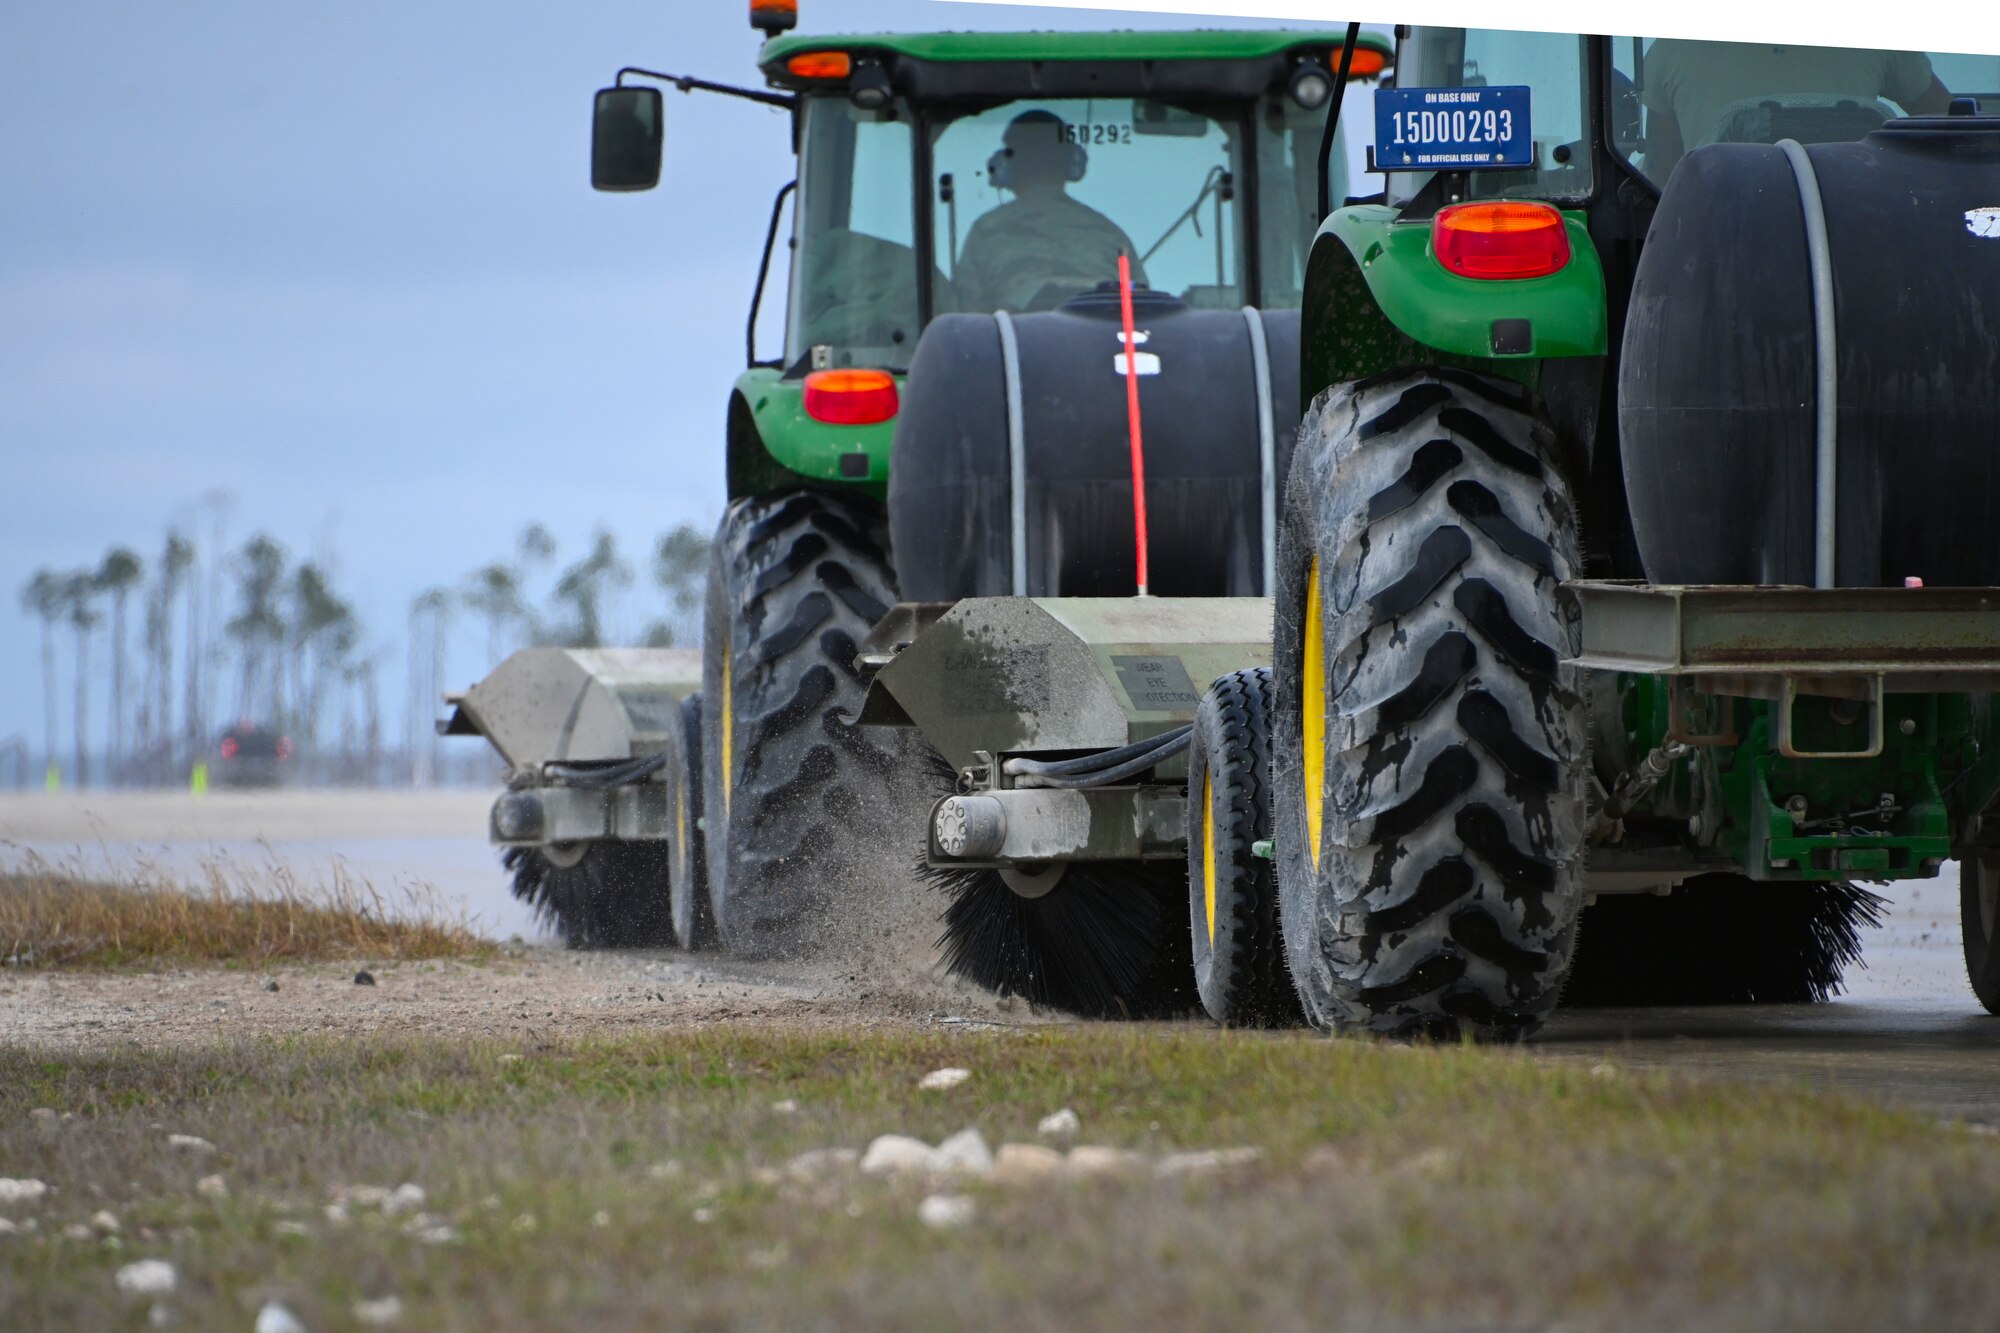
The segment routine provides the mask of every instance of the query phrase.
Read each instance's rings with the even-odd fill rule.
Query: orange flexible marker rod
[[[1129,256],[1121,252],[1119,259],[1119,284],[1125,353],[1125,369],[1136,542],[1136,570],[1137,596],[1149,596],[1147,515],[1138,374],[1138,350],[1133,307],[1133,290]]]

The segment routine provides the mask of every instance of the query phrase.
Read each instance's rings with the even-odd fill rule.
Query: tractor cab
[[[1319,197],[1318,156],[1340,45],[1334,34],[1237,33],[965,34],[902,37],[784,37],[767,44],[760,63],[772,86],[799,96],[799,178],[784,365],[791,370],[854,366],[905,369],[924,325],[941,313],[1049,311],[1115,277],[1119,253],[1130,255],[1135,282],[1201,309],[1297,306]],[[1385,66],[1383,46],[1357,50],[1351,72],[1371,76]],[[1343,153],[1334,158],[1335,195],[1345,193]]]
[[[1405,87],[1426,89],[1525,88],[1532,102],[1532,131],[1521,169],[1468,172],[1459,184],[1468,198],[1518,197],[1579,202],[1593,198],[1609,175],[1591,150],[1600,143],[1611,160],[1660,190],[1685,153],[1712,143],[1775,144],[1788,138],[1807,144],[1855,141],[1898,117],[1947,114],[1956,100],[2000,110],[2000,56],[1684,40],[1640,36],[1600,37],[1506,30],[1418,27],[1405,29],[1400,51]],[[1438,173],[1397,171],[1388,175],[1391,200],[1412,200]]]
[[[1297,310],[1322,199],[1345,197],[1347,152],[1335,143],[1324,190],[1319,163],[1344,47],[1340,31],[1073,32],[810,35],[789,31],[792,7],[752,9],[768,38],[757,59],[767,87],[755,90],[630,68],[596,98],[592,184],[602,190],[648,190],[660,180],[663,99],[645,80],[748,98],[790,111],[798,176],[778,192],[751,309],[746,368],[730,404],[727,484],[733,497],[804,482],[885,497],[900,393],[922,333],[941,315],[1047,313],[1116,279],[1122,253],[1137,285],[1197,311]],[[791,252],[783,351],[773,358],[756,346],[757,313],[788,214]],[[1346,61],[1349,80],[1372,79],[1388,67],[1390,43],[1367,33]]]

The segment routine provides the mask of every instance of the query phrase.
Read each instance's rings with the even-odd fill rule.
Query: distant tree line
[[[451,674],[459,616],[478,634],[476,679],[520,646],[698,646],[709,541],[702,529],[684,522],[658,537],[650,555],[653,614],[634,625],[618,614],[618,601],[636,578],[612,534],[600,529],[577,560],[559,564],[557,542],[540,523],[524,527],[509,555],[482,565],[454,584],[428,587],[412,598],[408,615],[403,737],[399,746],[386,739],[378,676],[394,645],[370,644],[351,602],[337,587],[338,560],[329,553],[297,560],[283,543],[263,531],[232,547],[224,539],[229,497],[214,492],[204,502],[207,532],[196,519],[172,525],[152,554],[114,544],[94,566],[38,570],[20,589],[21,608],[39,621],[44,760],[52,782],[82,785],[180,785],[214,750],[224,727],[242,720],[286,735],[299,781],[435,784],[487,773],[490,763],[468,745],[445,752],[433,730]],[[93,696],[109,709],[101,729],[92,720]],[[11,755],[18,770],[26,767],[25,742],[16,742]],[[66,758],[59,733],[65,710],[70,724]],[[529,590],[547,584],[539,601]]]

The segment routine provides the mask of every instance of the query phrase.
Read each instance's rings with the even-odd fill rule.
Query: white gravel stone
[[[798,1102],[794,1099],[787,1098],[773,1103],[771,1109],[774,1113],[782,1115],[792,1115],[797,1114],[800,1108]]]
[[[168,1135],[167,1142],[170,1147],[198,1154],[210,1154],[216,1151],[216,1145],[202,1137],[186,1134],[174,1133]]]
[[[1008,1143],[1001,1146],[995,1157],[990,1179],[998,1184],[1013,1186],[1038,1184],[1060,1176],[1065,1166],[1063,1155],[1053,1148],[1037,1144]]]
[[[1037,1126],[1037,1136],[1048,1138],[1069,1138],[1075,1136],[1080,1130],[1080,1120],[1074,1110],[1066,1107],[1041,1118]]]
[[[991,1173],[995,1161],[990,1150],[977,1128],[967,1128],[945,1139],[931,1155],[930,1167],[934,1172],[963,1174],[984,1177]]]
[[[421,1210],[427,1202],[426,1192],[414,1183],[405,1182],[386,1194],[381,1204],[382,1212],[390,1215]]]
[[[864,1174],[879,1175],[930,1170],[933,1149],[921,1140],[898,1134],[885,1134],[875,1138],[860,1160],[860,1169]]]
[[[974,1200],[968,1195],[933,1194],[922,1200],[918,1208],[918,1219],[927,1226],[937,1229],[955,1228],[972,1222],[975,1210]]]
[[[31,1118],[37,1121],[46,1122],[54,1122],[57,1118],[57,1113],[53,1108],[45,1107],[37,1107],[30,1111]]]
[[[373,1300],[356,1300],[351,1307],[353,1316],[358,1323],[373,1327],[383,1327],[399,1322],[403,1315],[403,1305],[398,1297],[391,1295]]]
[[[1452,1168],[1455,1160],[1452,1151],[1440,1145],[1419,1152],[1398,1163],[1393,1169],[1396,1173],[1435,1179],[1444,1175]]]
[[[280,1302],[272,1300],[266,1302],[259,1311],[254,1324],[254,1333],[309,1333],[298,1317]]]
[[[1165,1155],[1155,1164],[1156,1173],[1163,1177],[1202,1174],[1250,1164],[1262,1159],[1262,1151],[1254,1147],[1175,1152]]]
[[[90,1225],[93,1229],[104,1234],[114,1234],[120,1231],[120,1223],[116,1216],[107,1210],[100,1210],[91,1217]]]
[[[1070,1149],[1066,1159],[1066,1166],[1072,1174],[1080,1176],[1099,1176],[1130,1171],[1144,1166],[1144,1158],[1136,1152],[1095,1145],[1079,1145]]]
[[[956,1087],[970,1079],[970,1071],[963,1068],[945,1067],[929,1072],[919,1082],[918,1087],[923,1090],[944,1090]]]
[[[217,1199],[227,1197],[229,1192],[225,1179],[219,1174],[212,1174],[200,1178],[196,1183],[195,1189],[198,1194],[204,1197]]]
[[[89,1227],[81,1223],[73,1223],[64,1227],[61,1234],[65,1239],[72,1241],[86,1241],[93,1238],[93,1232]]]
[[[19,1227],[10,1219],[0,1217],[0,1236],[14,1235],[19,1231]]]
[[[120,1267],[115,1274],[115,1284],[123,1294],[141,1296],[161,1296],[171,1294],[177,1286],[177,1274],[172,1264],[160,1259],[143,1259]]]
[[[48,1184],[38,1179],[20,1179],[0,1177],[0,1204],[6,1204],[38,1201],[48,1193]]]
[[[791,1159],[786,1168],[787,1173],[795,1179],[805,1183],[814,1183],[833,1175],[853,1170],[860,1160],[860,1154],[855,1150],[847,1148],[809,1150]]]

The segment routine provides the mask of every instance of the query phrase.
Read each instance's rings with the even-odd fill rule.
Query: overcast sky
[[[603,524],[636,560],[655,534],[684,518],[712,524],[723,506],[722,423],[771,195],[792,171],[782,113],[727,99],[669,93],[666,187],[648,196],[598,196],[586,186],[589,96],[626,63],[753,83],[756,42],[740,0],[652,0],[555,6],[440,0],[322,5],[67,1],[0,5],[0,606],[0,743],[19,733],[38,749],[41,729],[35,623],[18,610],[18,590],[37,568],[94,564],[114,541],[154,554],[167,527],[218,486],[234,494],[231,542],[266,529],[294,551],[337,550],[340,582],[390,665],[385,701],[401,700],[402,631],[411,596],[504,553],[525,522],[546,522],[571,558]],[[1203,26],[1190,20],[921,0],[802,0],[807,31]],[[482,668],[476,631],[459,637],[450,676],[464,684]],[[636,591],[619,611],[629,631],[650,611]]]

